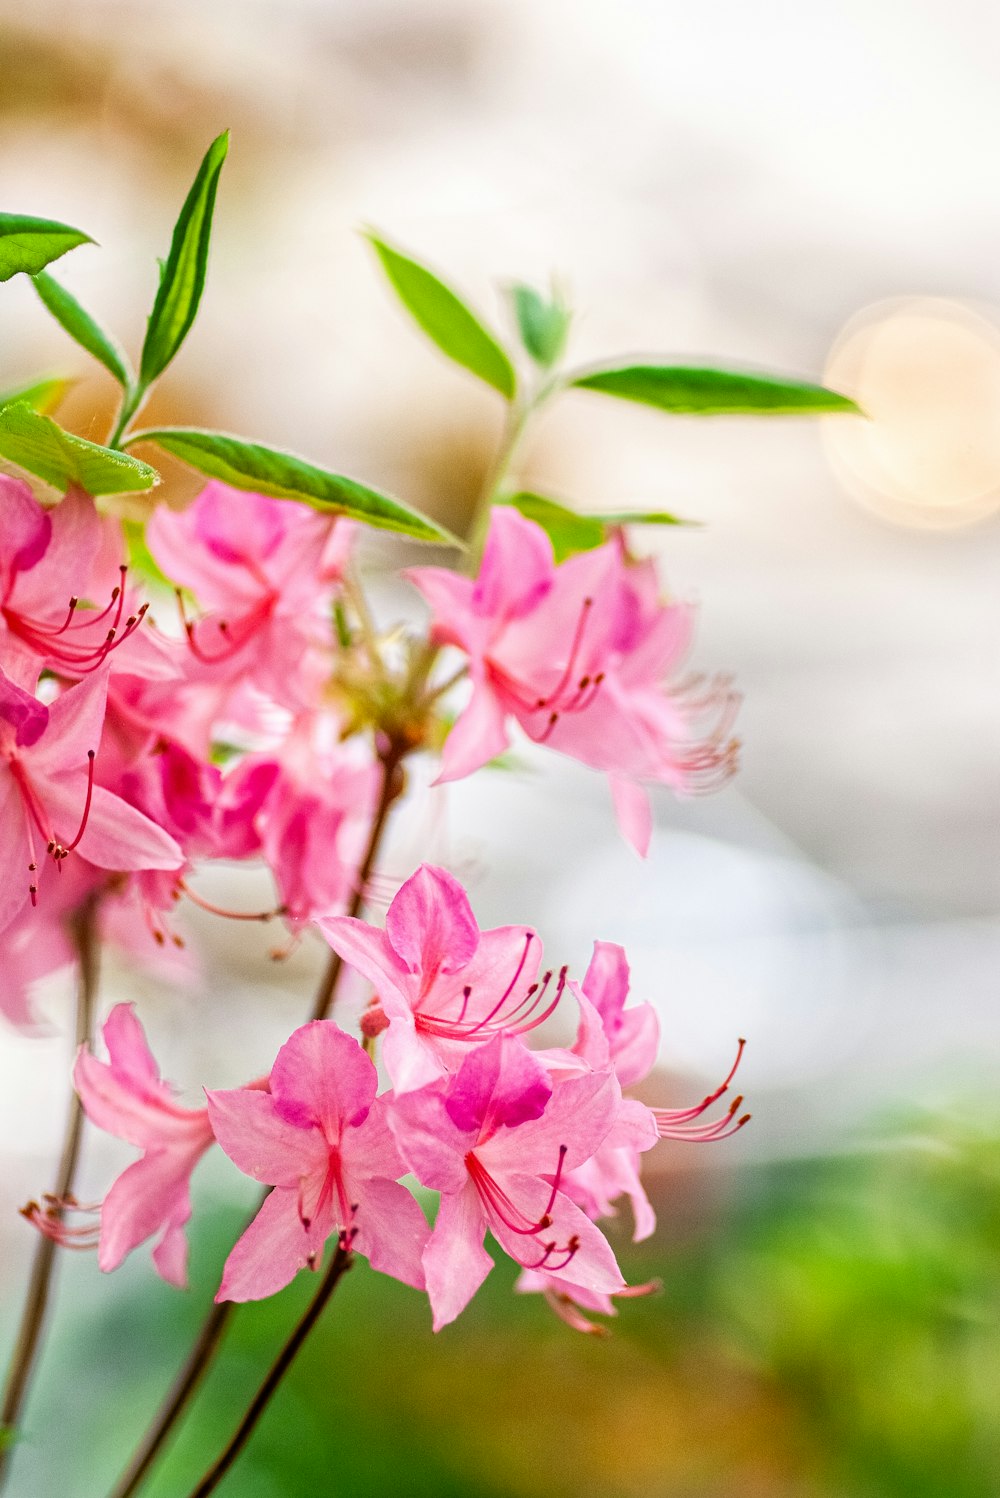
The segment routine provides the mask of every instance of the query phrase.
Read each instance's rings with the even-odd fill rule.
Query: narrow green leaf
[[[212,220],[219,177],[228,150],[229,134],[227,130],[219,135],[208,149],[176,223],[168,257],[162,268],[159,286],[148,324],[140,362],[140,380],[144,389],[162,373],[179,349],[195,318],[205,283]]]
[[[555,298],[548,300],[532,287],[517,283],[509,289],[521,338],[525,348],[532,358],[543,368],[551,367],[563,351],[570,323],[570,312]]]
[[[44,271],[34,275],[34,285],[43,304],[75,341],[106,367],[123,388],[128,388],[132,378],[125,356],[117,344],[94,320],[67,290]]]
[[[570,385],[645,404],[672,413],[706,415],[723,414],[802,415],[842,412],[860,413],[857,404],[846,397],[819,385],[762,375],[694,366],[647,364],[633,364],[581,374],[570,381]]]
[[[49,417],[36,413],[25,403],[0,408],[0,455],[64,491],[74,484],[94,496],[151,489],[158,479],[156,471],[148,465],[118,451],[113,451],[66,432]]]
[[[21,403],[28,405],[37,412],[46,415],[56,410],[75,381],[61,377],[50,377],[0,394],[0,407]]]
[[[173,594],[176,590],[174,583],[168,579],[153,557],[146,542],[145,525],[142,521],[130,518],[124,518],[121,523],[127,549],[129,566],[132,572],[139,577],[147,584],[153,584]]]
[[[227,434],[188,428],[169,428],[136,432],[127,438],[127,445],[151,441],[202,473],[221,480],[234,488],[281,498],[299,499],[322,511],[334,511],[378,528],[390,530],[421,540],[460,546],[455,537],[441,526],[392,497],[349,478],[321,469],[294,455]]]
[[[606,541],[611,531],[623,525],[651,524],[656,525],[684,525],[690,523],[666,512],[612,512],[580,514],[552,498],[535,493],[523,491],[506,497],[500,502],[511,505],[523,515],[541,526],[551,540],[555,561],[559,563],[576,554],[594,549]]]
[[[457,295],[426,267],[391,247],[373,233],[367,236],[376,253],[390,282],[403,304],[418,324],[444,354],[489,384],[509,400],[516,391],[516,376],[508,356],[496,339]]]
[[[511,505],[527,518],[541,526],[551,540],[555,559],[558,564],[575,554],[594,549],[602,544],[606,538],[604,525],[596,518],[579,514],[554,500],[540,494],[529,492],[519,492],[502,501]]]
[[[6,281],[19,272],[35,275],[48,264],[79,245],[93,242],[90,236],[74,228],[58,222],[26,216],[0,213],[0,281]]]
[[[655,511],[630,511],[626,512],[602,512],[594,516],[609,530],[626,525],[681,526],[697,526],[699,522],[689,520],[669,512]]]

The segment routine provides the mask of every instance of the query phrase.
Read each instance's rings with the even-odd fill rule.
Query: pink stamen
[[[56,627],[5,607],[3,615],[11,631],[38,652],[51,658],[74,673],[84,675],[99,668],[111,652],[130,637],[145,616],[149,604],[143,604],[137,612],[126,620],[124,630],[119,634],[125,598],[125,581],[127,569],[124,565],[119,568],[122,583],[113,589],[109,603],[99,612],[77,617],[79,601],[75,596],[70,598],[65,620]],[[100,642],[89,647],[78,645],[65,638],[70,633],[94,628],[114,610],[113,624]]]
[[[496,1180],[486,1169],[473,1151],[469,1151],[464,1159],[470,1176],[484,1205],[491,1212],[511,1231],[520,1235],[533,1236],[551,1225],[551,1214],[559,1189],[567,1147],[561,1144],[556,1172],[547,1205],[541,1217],[533,1222],[513,1203]]]
[[[224,648],[214,653],[207,652],[196,639],[196,624],[188,618],[182,590],[175,589],[181,619],[190,650],[197,660],[206,665],[212,665],[231,660],[256,634],[262,621],[270,614],[277,597],[272,591],[238,621],[238,629],[234,630],[225,619],[216,620],[215,625],[225,642]]]
[[[92,748],[88,753],[88,781],[85,802],[80,824],[74,839],[67,845],[55,844],[49,851],[58,864],[63,859],[79,845],[85,830],[91,810],[94,782],[95,752]]]
[[[192,889],[184,878],[177,879],[176,889],[186,895],[195,905],[209,913],[228,919],[260,923],[265,923],[286,912],[286,907],[282,905],[264,912],[237,912],[219,906],[207,900]]]
[[[42,1198],[44,1205],[32,1200],[19,1210],[21,1215],[40,1232],[62,1247],[81,1251],[96,1248],[99,1242],[100,1222],[75,1226],[66,1225],[63,1213],[70,1211],[100,1215],[100,1204],[81,1206],[71,1194],[61,1199],[47,1194]]]
[[[547,1287],[544,1293],[547,1302],[556,1315],[574,1330],[585,1334],[604,1337],[610,1334],[608,1328],[587,1318],[569,1295]]]

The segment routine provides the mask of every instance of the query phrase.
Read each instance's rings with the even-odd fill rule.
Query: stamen
[[[496,1180],[486,1169],[473,1151],[469,1151],[465,1158],[466,1167],[484,1205],[511,1231],[520,1235],[532,1236],[550,1226],[552,1221],[551,1213],[558,1193],[567,1149],[564,1144],[559,1149],[559,1158],[547,1205],[541,1217],[533,1222],[513,1203]]]
[[[68,845],[63,845],[57,842],[48,850],[56,861],[58,867],[60,862],[77,847],[84,833],[89,817],[91,808],[94,782],[95,750],[91,749],[88,753],[88,781],[85,802],[80,824],[75,837]]]
[[[697,1105],[686,1109],[652,1109],[660,1137],[693,1142],[707,1142],[729,1137],[740,1129],[751,1118],[749,1113],[733,1124],[733,1117],[743,1100],[742,1095],[736,1098],[722,1118],[713,1124],[689,1127],[698,1118],[727,1091],[741,1062],[746,1043],[745,1039],[740,1038],[735,1059],[728,1074],[720,1085]]]
[[[100,1230],[100,1204],[82,1205],[70,1194],[60,1199],[50,1194],[45,1194],[42,1199],[43,1206],[33,1200],[19,1209],[21,1215],[46,1237],[63,1247],[78,1250],[85,1250],[98,1247]],[[63,1214],[68,1211],[97,1215],[97,1222],[73,1226],[66,1225]]]
[[[603,1337],[610,1335],[610,1329],[588,1319],[568,1294],[547,1287],[544,1292],[546,1301],[557,1316],[574,1330],[585,1334]]]
[[[212,914],[229,919],[260,923],[266,923],[287,912],[287,907],[283,904],[265,912],[239,912],[226,909],[207,900],[191,888],[184,878],[179,878],[176,883],[175,892],[182,892],[198,907]]]

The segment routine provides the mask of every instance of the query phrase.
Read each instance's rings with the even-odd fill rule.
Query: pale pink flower
[[[435,1331],[459,1315],[493,1267],[482,1242],[487,1228],[507,1254],[520,1265],[607,1295],[620,1290],[624,1283],[610,1246],[592,1222],[560,1189],[565,1174],[581,1165],[599,1146],[619,1114],[620,1091],[611,1069],[553,1084],[541,1063],[516,1036],[500,1035],[469,1053],[456,1076],[394,1099],[389,1119],[404,1158],[422,1184],[441,1192],[441,1203],[432,1235],[423,1256]]]
[[[153,1252],[154,1265],[165,1280],[181,1288],[186,1284],[187,1244],[184,1228],[191,1214],[189,1182],[192,1171],[214,1140],[206,1109],[191,1110],[177,1105],[171,1087],[162,1081],[132,1004],[117,1004],[102,1027],[109,1061],[99,1062],[86,1047],[81,1048],[74,1070],[74,1082],[88,1117],[95,1125],[143,1150],[143,1156],[124,1171],[111,1188],[101,1208],[98,1266],[105,1272],[115,1269],[134,1248],[162,1229],[162,1236]]]
[[[274,1188],[228,1257],[217,1300],[258,1300],[281,1290],[302,1267],[318,1269],[327,1239],[333,1233],[368,1257],[374,1268],[421,1289],[425,1284],[420,1255],[429,1235],[426,1221],[413,1195],[397,1182],[405,1169],[386,1121],[387,1101],[377,1097],[376,1067],[356,1042],[330,1021],[314,1021],[298,1029],[280,1050],[271,1073],[268,1092],[245,1088],[207,1093],[212,1128],[223,1149],[243,1172]]]
[[[425,863],[403,884],[388,909],[384,931],[347,916],[319,920],[318,925],[334,950],[375,986],[381,1025],[388,1025],[382,1053],[398,1096],[456,1070],[470,1046],[480,1046],[501,1032],[525,1032],[549,1016],[562,995],[564,972],[552,988],[552,973],[537,981],[542,945],[533,929],[513,926],[480,931],[462,886],[447,871]]]
[[[204,680],[232,684],[247,679],[274,701],[297,711],[311,704],[322,669],[316,650],[330,641],[329,600],[332,584],[345,563],[345,549],[335,521],[295,502],[238,491],[213,480],[186,511],[174,512],[160,505],[147,527],[147,542],[155,560],[175,584],[194,593],[201,607],[210,611],[203,619],[184,621],[190,647]]]
[[[440,780],[463,777],[498,755],[509,744],[509,719],[515,719],[529,736],[609,774],[621,830],[642,854],[647,850],[651,828],[648,798],[640,783],[653,780],[687,794],[722,782],[734,769],[736,746],[728,733],[736,699],[725,684],[705,684],[690,680],[665,684],[681,664],[691,639],[692,613],[687,605],[660,603],[654,565],[628,561],[620,537],[556,566],[546,532],[508,506],[495,506],[479,575],[474,581],[441,568],[414,568],[407,573],[425,595],[433,611],[433,638],[468,653],[472,686],[472,697],[446,740]]]

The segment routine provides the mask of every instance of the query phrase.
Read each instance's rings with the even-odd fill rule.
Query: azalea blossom
[[[184,1227],[191,1214],[189,1182],[192,1171],[214,1139],[206,1110],[179,1107],[170,1086],[162,1080],[132,1004],[117,1004],[102,1028],[109,1061],[101,1062],[82,1046],[74,1068],[74,1082],[87,1115],[95,1125],[143,1150],[142,1158],[126,1168],[110,1189],[101,1207],[98,1264],[104,1272],[113,1271],[135,1247],[162,1230],[162,1236],[153,1251],[153,1262],[164,1280],[181,1288],[186,1284],[187,1242]]]
[[[469,1046],[481,1045],[500,1033],[522,1033],[540,1024],[557,1006],[565,980],[564,972],[555,983],[550,972],[537,979],[542,947],[534,929],[510,926],[481,931],[460,883],[447,871],[425,863],[402,886],[388,908],[384,932],[357,918],[339,917],[317,921],[332,948],[375,986],[378,1005],[367,1021],[373,1033],[387,1026],[383,1047],[384,1059],[398,1097],[458,1069]]]
[[[191,674],[209,682],[231,686],[248,679],[270,699],[297,712],[311,705],[326,671],[317,649],[330,644],[330,630],[327,606],[332,586],[344,567],[352,530],[298,503],[236,490],[213,480],[190,506],[180,513],[159,506],[148,525],[148,545],[159,566],[179,588],[190,590],[209,613],[196,621],[185,616],[185,630],[195,664]]]
[[[473,695],[445,742],[440,780],[462,778],[500,754],[509,744],[509,720],[515,719],[528,736],[608,774],[622,832],[642,854],[647,852],[651,829],[649,802],[641,782],[661,782],[685,794],[722,783],[735,769],[736,744],[729,732],[736,699],[726,684],[675,679],[690,642],[693,611],[682,603],[661,604],[654,565],[629,561],[619,538],[556,565],[547,533],[510,506],[495,506],[479,574],[475,581],[439,567],[413,568],[407,573],[433,609],[432,638],[468,654]]]
[[[510,1257],[523,1267],[608,1295],[625,1285],[611,1249],[597,1227],[561,1190],[562,1179],[595,1151],[613,1125],[620,1107],[620,1091],[611,1069],[567,1080],[554,1086],[543,1065],[516,1036],[502,1034],[470,1052],[456,1075],[395,1099],[389,1119],[404,1159],[422,1183],[441,1192],[441,1206],[423,1259],[435,1331],[457,1317],[485,1279],[493,1263],[482,1243],[487,1229]]]
[[[182,863],[182,852],[172,837],[121,798],[94,782],[94,763],[105,717],[107,667],[63,692],[49,706],[20,688],[0,670],[0,846],[7,872],[0,889],[0,931],[30,902],[37,903],[43,864],[58,867],[75,850],[90,863],[109,870],[174,869]]]
[[[334,1231],[380,1270],[418,1288],[425,1287],[421,1255],[428,1236],[427,1224],[413,1195],[397,1181],[405,1169],[387,1123],[388,1099],[377,1097],[376,1067],[356,1042],[330,1021],[314,1021],[296,1030],[277,1055],[267,1091],[245,1088],[207,1093],[212,1130],[224,1150],[243,1172],[274,1188],[228,1257],[217,1299],[243,1301],[264,1298],[283,1288],[302,1267],[318,1269],[326,1241]]]
[[[0,503],[4,516],[0,547],[0,636],[4,668],[20,685],[32,687],[42,665],[74,678],[97,670],[108,660],[120,665],[119,650],[126,642],[129,669],[159,676],[166,671],[160,644],[139,628],[147,609],[128,585],[120,526],[115,521],[99,515],[90,496],[75,487],[55,507],[44,509],[24,482],[0,474]]]

